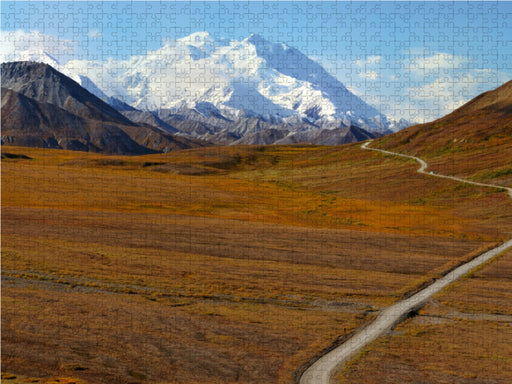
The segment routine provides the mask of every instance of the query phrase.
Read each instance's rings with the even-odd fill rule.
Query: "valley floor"
[[[463,383],[510,383],[512,379],[512,251],[507,251],[496,260],[484,266],[464,279],[455,283],[439,294],[415,317],[398,326],[389,336],[380,339],[371,345],[354,361],[345,368],[338,378],[337,383],[395,383],[399,380],[408,382]]]
[[[2,160],[2,372],[33,377],[73,377],[92,383],[134,383],[138,382],[185,383],[288,383],[297,378],[303,368],[323,350],[347,338],[354,329],[372,320],[376,311],[424,285],[447,270],[504,240],[512,229],[512,205],[503,193],[447,180],[431,180],[415,173],[415,162],[396,159],[350,147],[253,147],[213,148],[139,157],[112,157],[76,152],[8,147],[4,152],[28,156]]]

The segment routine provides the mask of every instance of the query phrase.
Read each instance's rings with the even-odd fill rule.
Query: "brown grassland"
[[[512,383],[512,250],[499,255],[497,259],[475,271],[465,278],[449,286],[444,292],[437,294],[430,304],[420,311],[419,315],[398,326],[392,334],[375,342],[344,370],[338,379],[338,383],[394,383],[398,381],[413,382],[457,383]]]
[[[512,226],[512,204],[504,192],[418,175],[416,162],[362,150],[357,144],[338,147],[292,146],[207,148],[136,157],[113,156],[44,149],[3,147],[11,156],[2,160],[2,372],[25,378],[71,378],[93,383],[290,383],[310,359],[372,318],[375,311],[401,298],[458,264],[510,237]],[[491,288],[493,279],[481,283]]]
[[[378,340],[369,346],[340,373],[337,382],[342,383],[465,383],[512,383],[512,251],[508,251],[436,295],[432,301],[415,316],[397,327],[392,334]],[[429,169],[442,174],[466,178],[481,182],[512,187],[512,82],[508,82],[495,90],[482,94],[454,112],[433,122],[415,126],[375,141],[371,146],[421,157],[429,163]],[[489,202],[482,200],[480,208]]]

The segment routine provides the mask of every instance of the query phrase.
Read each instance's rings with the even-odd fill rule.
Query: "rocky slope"
[[[122,154],[140,154],[170,151],[176,149],[196,147],[205,144],[195,140],[174,136],[152,125],[135,123],[107,104],[86,90],[74,81],[46,64],[31,62],[2,63],[2,107],[2,144],[56,148]]]

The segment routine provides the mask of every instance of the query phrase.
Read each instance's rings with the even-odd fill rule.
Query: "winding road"
[[[321,357],[306,370],[301,377],[300,384],[329,384],[345,363],[363,348],[388,331],[394,326],[407,318],[408,314],[423,307],[433,294],[438,292],[453,282],[512,246],[512,238],[510,240],[495,248],[488,251],[453,270],[424,289],[412,296],[396,303],[383,310],[373,322],[353,335],[349,340]],[[445,178],[474,185],[497,188],[506,189],[512,199],[512,188],[469,181],[455,177],[442,175],[431,172],[426,172],[428,165],[424,160],[416,157],[368,147],[371,141],[367,141],[360,148],[413,159],[421,164],[417,172],[436,177]]]
[[[361,148],[365,149],[379,152],[392,155],[397,156],[413,159],[420,163],[420,168],[416,171],[419,173],[441,178],[449,179],[460,182],[474,185],[478,186],[489,187],[508,190],[507,191],[512,200],[512,188],[508,188],[506,187],[493,184],[488,184],[476,182],[452,176],[443,175],[432,172],[427,172],[428,164],[423,160],[417,157],[402,154],[379,149],[369,148],[368,145],[373,141],[371,140],[361,145]]]

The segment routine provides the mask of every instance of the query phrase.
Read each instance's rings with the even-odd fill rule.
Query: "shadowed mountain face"
[[[3,128],[2,143],[8,145],[24,145],[121,154],[139,154],[169,151],[213,144],[221,145],[236,144],[289,144],[300,143],[336,145],[373,138],[372,134],[354,127],[348,127],[339,121],[323,121],[321,125],[316,125],[307,120],[290,117],[287,121],[242,114],[227,117],[209,103],[200,103],[193,109],[185,107],[153,112],[138,110],[114,98],[101,100],[75,82],[47,64],[31,62],[2,63],[2,124]]]
[[[37,101],[52,104],[76,115],[84,118],[119,123],[129,125],[134,125],[131,121],[116,110],[89,92],[74,81],[48,65],[31,62],[15,62],[13,63],[5,63],[1,65],[2,77],[2,87],[10,89]]]
[[[52,104],[36,101],[10,89],[2,88],[2,144],[37,147],[60,148],[64,149],[123,154],[148,153],[152,152],[137,143],[116,124],[108,122],[103,123],[97,120],[87,119],[71,113]]]
[[[216,144],[224,145],[229,144],[236,145],[240,144],[249,145],[294,144],[338,145],[360,141],[375,137],[378,135],[354,126],[347,127],[339,121],[324,122],[322,126],[318,126],[306,120],[300,119],[290,120],[286,122],[274,120],[266,120],[256,117],[239,116],[230,120],[215,112],[203,113],[195,109],[182,108],[178,110],[158,110],[158,115],[163,122],[167,123],[185,135],[193,137],[198,137]],[[139,115],[144,112],[137,111]]]
[[[315,144],[328,145],[337,145],[351,143],[376,138],[375,134],[373,134],[363,129],[359,128],[355,126],[344,128],[340,128],[333,130],[323,130],[315,139]]]
[[[2,73],[2,145],[13,145],[57,148],[119,154],[144,154],[196,147],[204,144],[195,140],[176,137],[152,125],[135,123],[67,77],[46,64],[27,62],[3,63],[1,67]]]
[[[169,133],[175,133],[179,131],[172,126],[166,123],[150,112],[133,109],[134,110],[128,110],[120,112],[132,121],[137,123],[146,124],[156,127],[160,128],[165,131]]]
[[[308,130],[300,132],[290,132],[286,130],[268,129],[248,134],[233,144],[248,144],[255,145],[276,144],[305,144],[328,145],[338,145],[351,143],[375,138],[375,135],[357,127],[344,127],[333,129],[324,129]]]

